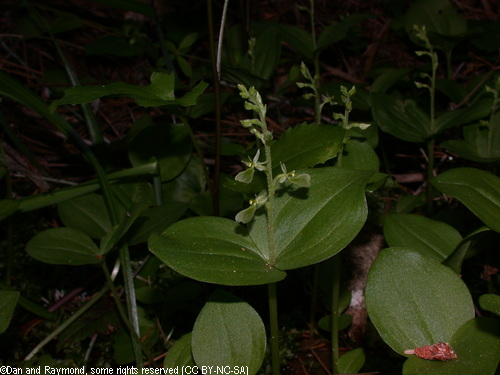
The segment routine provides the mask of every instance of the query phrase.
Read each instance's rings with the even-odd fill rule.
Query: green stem
[[[215,39],[213,29],[213,13],[212,0],[207,0],[207,13],[209,38],[210,54],[212,69],[214,88],[214,96],[216,132],[215,147],[215,160],[214,175],[212,196],[213,198],[213,207],[214,213],[217,217],[219,214],[219,198],[218,194],[219,188],[220,170],[221,148],[221,95],[219,79],[219,73],[217,66],[217,60],[215,52]],[[218,43],[222,43],[221,39]]]
[[[319,54],[315,52],[314,53],[313,61],[314,65],[314,74],[313,78],[314,94],[315,118],[315,123],[320,125],[321,121],[321,113],[320,104],[321,99],[319,91],[319,84],[320,86],[319,77],[320,70],[319,59]],[[314,0],[310,0],[310,11],[311,33],[312,37],[313,51],[315,51],[317,46],[315,26],[315,17]]]
[[[269,283],[268,286],[269,312],[270,317],[271,343],[272,370],[273,375],[280,375],[280,364],[279,341],[279,336],[278,313],[277,298],[276,283]]]
[[[339,317],[340,313],[339,308],[340,284],[340,271],[341,269],[340,258],[338,255],[333,257],[333,269],[332,292],[332,304],[331,309],[332,313],[331,318],[331,335],[332,357],[332,374],[338,374],[338,366],[337,366],[340,355],[339,354]]]
[[[428,156],[427,171],[427,176],[426,180],[427,182],[426,197],[427,211],[428,215],[432,215],[433,207],[433,191],[431,181],[434,176],[434,161],[435,157],[434,152],[435,142],[435,138],[431,138],[431,139],[427,141],[427,152]]]
[[[33,358],[37,353],[40,350],[47,344],[55,338],[75,321],[78,319],[91,307],[108,291],[108,287],[106,286],[84,305],[62,324],[55,330],[47,336],[25,357],[24,361],[27,361]]]

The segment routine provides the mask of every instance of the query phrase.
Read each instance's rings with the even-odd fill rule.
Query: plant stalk
[[[207,14],[209,38],[210,56],[212,69],[214,88],[215,123],[216,127],[215,152],[215,160],[214,173],[212,197],[213,197],[213,208],[215,217],[219,215],[219,188],[220,170],[221,148],[221,95],[219,78],[220,80],[220,67],[217,66],[217,60],[215,52],[215,40],[214,33],[212,0],[207,0]],[[222,33],[219,37],[219,45],[222,45]]]
[[[269,283],[268,286],[269,313],[271,335],[270,339],[271,343],[272,370],[272,375],[280,375],[280,363],[279,340],[278,310],[277,302],[277,298],[276,283]]]
[[[338,255],[333,257],[333,270],[332,287],[331,326],[331,336],[332,358],[332,374],[338,374],[338,361],[340,356],[339,351],[339,317],[340,313],[339,309],[340,285],[340,271],[341,269],[340,256]]]

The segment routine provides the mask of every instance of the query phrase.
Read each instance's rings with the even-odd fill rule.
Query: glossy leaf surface
[[[423,256],[417,251],[407,248],[389,248],[383,250],[372,265],[368,277],[365,293],[366,306],[371,320],[385,342],[401,355],[406,350],[441,342],[449,342],[457,330],[466,322],[474,317],[474,308],[471,296],[466,286],[457,274],[447,267],[427,256]]]
[[[281,280],[285,277],[285,273],[266,265],[266,261],[249,236],[246,228],[231,220],[217,217],[194,217],[173,224],[161,234],[153,234],[148,241],[150,250],[167,265],[181,274],[197,280],[228,285],[251,285],[264,284]]]
[[[197,366],[247,366],[248,374],[256,374],[263,362],[266,346],[266,333],[264,325],[258,313],[246,302],[222,290],[217,290],[202,309],[194,325],[192,335],[192,352]]]
[[[459,200],[488,226],[495,231],[500,232],[500,178],[490,173],[474,168],[455,168],[439,175],[431,181],[432,185],[438,190],[443,193]]]
[[[153,234],[149,241],[149,249],[171,268],[184,275],[198,280],[229,285],[253,285],[279,281],[285,277],[283,270],[293,269],[319,262],[332,256],[341,250],[355,237],[366,219],[367,211],[364,188],[372,172],[368,171],[355,171],[331,168],[305,170],[311,175],[311,187],[286,190],[278,193],[275,199],[274,220],[276,250],[273,255],[268,247],[266,218],[263,209],[257,211],[249,229],[229,219],[210,217],[200,217],[183,220],[172,225],[160,235]]]
[[[76,229],[68,228],[53,228],[39,233],[29,241],[26,247],[27,252],[34,258],[40,261],[51,264],[79,265],[96,264],[100,262],[102,256],[99,249],[89,236]]]
[[[384,225],[384,233],[387,243],[392,247],[408,247],[419,251],[421,254],[429,256],[440,262],[447,258],[455,249],[462,239],[460,233],[448,224],[417,215],[409,214],[392,214],[387,216]]]

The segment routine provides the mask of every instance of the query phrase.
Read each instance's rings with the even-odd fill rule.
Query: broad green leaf
[[[264,358],[266,346],[266,333],[263,322],[257,312],[248,304],[242,300],[222,290],[217,290],[210,298],[201,311],[193,327],[191,344],[193,356],[198,366],[222,366],[239,367],[243,366],[247,368],[247,373],[252,375],[257,373],[261,366]]]
[[[270,266],[266,265],[266,261],[249,236],[246,228],[231,220],[217,217],[194,217],[176,223],[167,228],[161,235],[153,233],[148,242],[150,250],[167,265],[183,275],[201,281],[229,285],[253,285],[264,284],[281,280],[286,276],[284,272]]]
[[[340,41],[346,37],[350,29],[357,24],[374,16],[367,14],[355,14],[353,15],[349,15],[345,17],[339,21],[333,23],[324,29],[319,36],[317,43],[317,50],[320,50],[332,44]]]
[[[163,364],[165,369],[165,373],[168,373],[169,369],[181,368],[184,366],[196,366],[193,358],[191,349],[192,333],[191,333],[186,334],[179,339],[174,344],[168,351]]]
[[[252,58],[254,62],[252,65],[252,73],[261,78],[266,80],[270,79],[275,70],[281,55],[281,42],[279,36],[279,29],[275,26],[271,25],[267,27],[258,35],[253,53],[254,54]]]
[[[457,13],[450,1],[446,0],[417,0],[412,2],[405,16],[405,28],[407,32],[411,32],[413,29],[413,25],[426,26],[427,31],[433,32],[447,36],[454,36],[464,34],[467,30],[467,25],[466,20]]]
[[[363,348],[357,348],[346,353],[341,356],[338,361],[337,366],[339,373],[344,374],[356,374],[363,366],[365,362],[365,356]]]
[[[151,76],[151,83],[147,86],[133,85],[120,82],[112,83],[108,85],[88,86],[83,86],[73,87],[65,91],[64,97],[53,102],[50,107],[52,111],[55,111],[56,107],[61,105],[72,104],[72,105],[89,103],[102,97],[119,95],[117,96],[131,97],[136,101],[138,105],[145,107],[170,105],[174,105],[178,104],[186,106],[195,104],[197,96],[201,94],[208,85],[203,82],[199,83],[193,90],[182,98],[176,99],[174,94],[175,78],[173,74],[154,72]]]
[[[162,125],[155,125],[147,127],[139,132],[134,138],[129,148],[129,158],[133,166],[137,166],[149,163],[154,157],[158,162],[161,178],[165,182],[173,179],[181,173],[186,166],[191,156],[192,143],[187,128],[182,124],[166,124]]]
[[[12,318],[15,309],[20,293],[15,291],[0,291],[0,333],[3,333],[8,327]]]
[[[365,197],[365,185],[373,173],[372,171],[358,171],[328,167],[315,169],[303,170],[311,176],[311,184],[309,188],[299,188],[277,196],[275,200],[274,221],[276,244],[276,268],[285,270],[302,267],[322,261],[336,254],[351,242],[364,224],[367,214],[367,207]],[[262,249],[263,253],[269,254],[268,249]],[[273,257],[269,255],[271,263],[273,263]]]
[[[312,38],[311,34],[307,32],[303,29],[299,27],[291,25],[284,25],[279,25],[281,35],[283,39],[291,48],[296,50],[304,57],[309,59],[313,57],[313,47]]]
[[[445,362],[425,360],[413,356],[405,362],[403,369],[403,375],[456,375],[460,374],[475,375],[493,375],[498,373],[496,372],[500,358],[500,323],[496,320],[489,318],[483,318],[479,317],[468,321],[459,328],[449,343],[459,358]]]
[[[268,249],[266,216],[257,210],[256,215],[249,226],[250,234],[245,227],[227,219],[211,217],[190,218],[173,224],[160,235],[153,234],[149,241],[150,250],[171,268],[184,275],[201,281],[231,285],[253,285],[279,281],[285,277],[284,270],[297,268],[322,261],[334,255],[345,247],[358,233],[366,219],[367,211],[364,193],[366,183],[373,172],[329,168],[303,170],[311,176],[311,185],[307,188],[296,188],[289,186],[276,195],[274,213],[275,242],[276,248],[274,254]]]
[[[453,252],[460,242],[462,238],[459,232],[448,224],[417,215],[409,214],[391,214],[386,217],[384,225],[384,233],[387,243],[392,247],[406,247],[414,249],[422,254],[430,257],[439,262],[443,261]]]
[[[424,142],[429,138],[436,134],[430,127],[430,118],[424,111],[420,109],[414,101],[410,100],[401,101],[394,97],[389,95],[377,94],[372,94],[371,98],[372,108],[372,114],[379,127],[384,131],[400,139],[411,142]]]
[[[65,226],[76,229],[95,239],[99,239],[105,236],[111,229],[111,224],[105,203],[103,197],[97,194],[89,194],[84,196],[62,202],[58,206],[58,213],[61,220]]]
[[[52,228],[44,231],[38,234],[30,240],[26,246],[27,252],[34,258],[40,261],[51,264],[79,265],[94,264],[100,263],[102,256],[98,248],[91,238],[79,230],[70,228]]]
[[[457,199],[461,202],[488,226],[497,232],[500,232],[500,178],[490,173],[474,168],[456,168],[441,174],[434,178],[431,182],[436,189],[445,194]]]
[[[495,314],[500,316],[500,297],[499,295],[491,294],[486,294],[479,297],[479,303],[482,309],[495,313]]]
[[[303,168],[308,168],[336,157],[341,147],[345,132],[342,128],[335,126],[308,124],[303,124],[295,128],[290,129],[281,136],[279,140],[272,144],[271,150],[274,167],[273,174],[282,173],[279,162],[284,163],[288,171]]]
[[[371,320],[384,341],[398,353],[403,355],[405,350],[441,342],[450,342],[456,331],[465,323],[474,317],[474,308],[471,296],[466,286],[457,274],[447,267],[427,256],[423,256],[417,251],[407,248],[389,248],[382,250],[372,266],[368,276],[365,293],[365,299],[367,310]]]

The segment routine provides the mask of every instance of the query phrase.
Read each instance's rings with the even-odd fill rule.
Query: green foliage
[[[441,342],[449,342],[458,329],[466,322],[474,317],[474,308],[469,291],[458,275],[428,256],[423,255],[410,248],[389,248],[383,250],[372,266],[368,278],[366,290],[366,305],[372,321],[386,343],[399,353],[403,354],[405,350]]]
[[[230,1],[225,32],[220,35],[221,81],[217,81],[217,62],[206,59],[215,48],[214,30],[205,30],[206,2],[169,2],[167,10],[138,1],[98,0],[99,8],[58,10],[54,4],[16,3],[19,26],[2,37],[2,47],[7,51],[0,76],[0,124],[6,137],[0,148],[0,219],[7,234],[1,243],[0,321],[2,364],[13,364],[92,367],[131,365],[140,368],[165,354],[164,366],[248,366],[248,373],[280,373],[286,348],[279,348],[279,336],[294,323],[315,335],[330,334],[332,373],[395,372],[382,367],[397,355],[405,361],[402,374],[495,374],[500,348],[498,253],[500,190],[498,166],[500,159],[500,79],[494,69],[498,52],[498,22],[475,21],[450,0],[420,0],[390,8],[391,28],[381,29],[379,14],[388,15],[374,2],[364,6],[378,12],[329,16],[323,3],[312,1],[293,15],[281,10],[279,23],[258,19],[255,8],[246,22]],[[351,271],[363,279],[358,262],[374,254],[352,255],[370,226],[383,233],[389,248],[383,250],[370,268],[366,288],[366,307],[377,333],[395,353],[374,352],[371,337],[360,346],[351,340],[357,323],[346,308],[360,296],[346,288]],[[404,351],[447,341],[459,357],[446,362],[425,360]],[[109,102],[129,113],[130,121],[108,116]],[[417,56],[404,60],[407,42],[412,42]],[[317,300],[329,304],[316,323]],[[103,21],[108,7],[126,11]],[[255,290],[265,283],[269,291],[265,302]],[[350,262],[340,262],[339,253],[348,246]],[[483,318],[474,318],[473,300],[478,302]],[[26,324],[33,316],[47,319],[37,325]],[[310,310],[309,328],[303,324],[303,311]],[[380,32],[376,46],[365,36]],[[58,303],[59,289],[72,298]],[[265,308],[269,305],[269,323],[260,318]],[[318,265],[310,283],[308,266]],[[204,283],[225,285],[229,293]],[[73,160],[80,155],[91,169]],[[359,347],[341,355],[340,347]],[[319,265],[329,271],[320,279]],[[386,50],[388,39],[398,48]],[[73,61],[84,86],[68,60]],[[70,48],[71,60],[63,54]]]
[[[250,305],[238,298],[218,289],[210,298],[201,311],[193,327],[191,343],[193,358],[198,366],[228,366],[232,368],[244,366],[250,374],[256,374],[261,366],[263,361],[266,347],[266,335],[264,325],[259,315]]]

